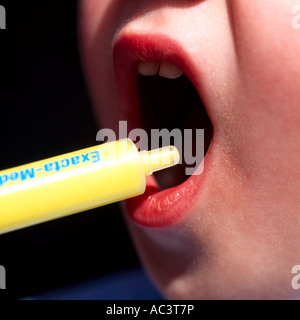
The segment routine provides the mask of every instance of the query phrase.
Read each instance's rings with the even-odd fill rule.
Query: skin
[[[291,287],[292,266],[300,264],[300,138],[300,58],[300,30],[292,29],[292,8],[300,2],[296,0],[242,0],[164,1],[142,0],[138,1],[116,0],[83,0],[81,4],[81,22],[80,29],[83,64],[97,116],[102,126],[115,129],[123,115],[119,107],[111,48],[114,39],[119,32],[141,30],[146,33],[159,32],[176,39],[188,51],[199,66],[198,75],[200,80],[204,73],[204,90],[207,94],[208,103],[212,105],[210,113],[214,129],[214,137],[209,153],[211,163],[206,173],[201,194],[187,216],[173,227],[158,229],[145,228],[128,220],[128,225],[142,261],[159,290],[168,298],[187,299],[294,299],[299,297],[299,292]]]

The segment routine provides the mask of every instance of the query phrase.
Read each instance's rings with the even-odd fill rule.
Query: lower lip
[[[160,190],[156,185],[154,176],[147,177],[147,182],[145,194],[126,200],[125,207],[132,220],[138,224],[146,227],[163,228],[170,227],[182,221],[193,209],[200,198],[203,190],[203,183],[209,171],[207,164],[207,160],[210,156],[210,151],[209,149],[205,157],[205,169],[201,175],[192,174],[186,181],[179,185],[165,190]]]

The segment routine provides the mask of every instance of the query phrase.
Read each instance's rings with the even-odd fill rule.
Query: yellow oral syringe
[[[98,146],[89,148],[6,170],[0,172],[0,233],[7,232],[83,211],[136,196],[144,193],[146,185],[146,176],[154,172],[177,164],[180,159],[178,150],[172,146],[150,151],[139,151],[133,142],[129,139],[109,142]]]

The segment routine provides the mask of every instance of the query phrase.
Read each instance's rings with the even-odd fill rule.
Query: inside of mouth
[[[188,78],[184,75],[176,79],[169,79],[158,76],[146,76],[138,75],[138,89],[141,108],[141,121],[144,128],[148,134],[148,149],[151,149],[151,134],[153,129],[166,129],[170,132],[174,129],[179,129],[182,134],[182,144],[181,151],[185,150],[185,143],[189,144],[187,150],[193,154],[188,155],[183,151],[181,155],[181,164],[167,170],[163,170],[155,173],[155,176],[160,188],[164,189],[172,187],[181,183],[190,177],[186,173],[186,168],[193,168],[203,160],[202,157],[192,164],[187,164],[185,160],[190,156],[199,157],[196,144],[201,143],[196,137],[196,129],[204,129],[204,157],[209,147],[212,139],[213,131],[213,127],[201,99],[196,90]],[[192,139],[184,139],[185,129],[192,129]],[[168,143],[164,143],[163,139],[160,138],[159,147],[165,147]],[[170,143],[176,146],[176,141],[171,137]]]

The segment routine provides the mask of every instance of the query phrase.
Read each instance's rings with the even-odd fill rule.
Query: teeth
[[[173,79],[179,78],[183,73],[183,72],[181,69],[174,65],[170,63],[166,62],[162,62],[160,66],[159,75],[166,78]]]
[[[157,74],[159,70],[160,64],[159,62],[140,62],[138,66],[138,72],[143,75],[146,76],[152,76]]]
[[[183,71],[179,68],[173,64],[166,62],[140,62],[138,65],[138,70],[139,74],[146,76],[153,76],[159,74],[159,76],[170,79],[175,79],[180,77],[183,73]]]

